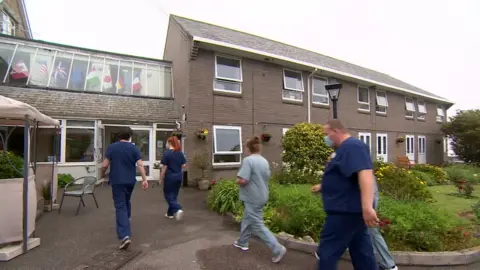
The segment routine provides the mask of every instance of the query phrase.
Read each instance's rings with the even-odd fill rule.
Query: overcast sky
[[[27,7],[34,38],[83,47],[162,59],[169,13],[187,17],[259,35],[331,56],[385,73],[453,101],[457,104],[449,111],[449,116],[457,109],[480,108],[478,95],[480,91],[480,0],[300,0],[294,1],[254,0],[231,1],[213,0],[194,1],[190,0],[84,0],[25,0]]]

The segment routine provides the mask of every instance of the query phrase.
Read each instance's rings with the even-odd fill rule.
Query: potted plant
[[[183,132],[180,130],[174,130],[171,135],[172,136],[176,136],[180,141],[183,136]]]
[[[44,201],[44,211],[49,212],[52,210],[51,205],[52,196],[51,191],[51,183],[47,183],[42,186],[42,193]]]
[[[155,161],[153,164],[153,170],[154,170],[153,174],[154,180],[156,180],[160,179],[160,175],[161,163],[160,161]],[[155,177],[158,177],[158,179],[155,179]]]
[[[271,134],[265,132],[261,134],[261,140],[264,142],[268,142],[271,138],[272,137]]]
[[[401,143],[405,142],[405,137],[399,137],[396,139],[396,143]]]
[[[21,241],[23,238],[23,231],[22,227],[23,221],[23,200],[24,168],[24,162],[22,158],[11,152],[0,150],[0,197],[3,203],[2,207],[0,207],[0,237],[0,246]],[[37,190],[35,182],[35,176],[32,168],[29,168],[28,187],[28,225],[28,235],[31,235],[35,229],[35,223],[37,208]]]
[[[199,130],[195,132],[196,137],[201,140],[205,140],[206,139],[208,134],[208,130],[203,128],[199,129]]]
[[[208,190],[210,186],[210,182],[206,177],[206,172],[210,165],[209,161],[208,154],[207,152],[199,152],[194,155],[193,161],[193,165],[201,171],[201,176],[198,180],[197,182],[198,186],[198,189],[203,190]]]

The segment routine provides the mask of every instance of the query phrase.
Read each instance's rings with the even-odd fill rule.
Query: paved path
[[[157,187],[144,192],[138,186],[133,196],[132,228],[133,232],[131,249],[141,251],[141,253],[121,269],[148,269],[187,270],[206,269],[210,270],[273,269],[297,269],[306,270],[315,269],[316,260],[312,255],[289,251],[283,261],[276,265],[270,262],[270,251],[262,244],[253,239],[250,251],[244,252],[234,248],[231,244],[238,234],[237,228],[220,216],[205,209],[205,193],[192,189],[181,190],[180,201],[185,209],[185,219],[179,222],[165,218],[166,204],[163,199],[161,189]],[[118,243],[116,237],[113,205],[109,186],[96,188],[97,197],[101,209],[96,209],[91,198],[86,198],[86,207],[82,208],[78,216],[74,215],[77,199],[67,197],[61,215],[55,212],[47,213],[38,221],[36,235],[41,238],[41,246],[9,262],[0,263],[0,269],[81,269],[96,253],[114,248]],[[338,270],[352,270],[351,264],[343,262]],[[426,270],[430,268],[412,268],[402,267],[401,270]],[[468,270],[476,268],[464,268]]]

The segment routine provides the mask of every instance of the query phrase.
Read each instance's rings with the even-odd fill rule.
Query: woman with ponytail
[[[167,139],[167,151],[165,152],[161,162],[162,167],[160,179],[160,184],[163,182],[164,197],[168,204],[168,209],[165,215],[168,218],[175,218],[179,221],[183,216],[182,206],[178,202],[178,196],[182,181],[183,169],[186,168],[186,161],[184,153],[182,151],[180,143],[176,136],[172,136]]]

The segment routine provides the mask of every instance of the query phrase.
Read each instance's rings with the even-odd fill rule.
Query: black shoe
[[[124,250],[126,250],[129,246],[131,244],[131,240],[130,240],[129,236],[125,237],[121,242],[121,245],[120,243],[119,249]]]

